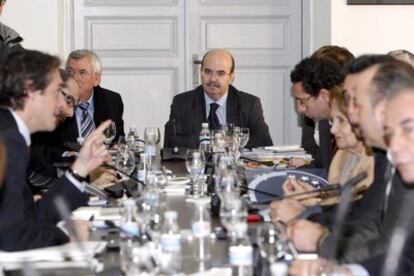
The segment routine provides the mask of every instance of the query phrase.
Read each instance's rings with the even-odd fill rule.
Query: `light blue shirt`
[[[205,105],[206,111],[206,122],[210,111],[210,104],[213,103],[217,103],[219,106],[216,111],[219,121],[222,126],[227,124],[227,118],[226,116],[227,106],[226,102],[227,104],[228,91],[217,101],[213,101],[204,91],[204,95],[206,106]]]
[[[81,132],[81,122],[83,110],[78,105],[76,108],[76,113],[75,111],[77,125],[78,131],[78,137],[82,137]],[[94,94],[93,92],[87,102],[89,103],[88,110],[88,112],[92,119],[93,124],[94,122],[94,109],[93,100]]]

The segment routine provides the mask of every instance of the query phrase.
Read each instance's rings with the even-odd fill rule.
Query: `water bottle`
[[[137,207],[133,199],[126,199],[122,201],[123,207],[122,219],[120,225],[120,258],[121,268],[124,272],[128,271],[131,260],[132,247],[139,245],[139,239],[140,231],[138,222],[136,218]]]
[[[192,222],[192,233],[194,240],[194,255],[197,261],[204,263],[203,269],[208,269],[210,264],[209,262],[211,257],[210,244],[211,225],[210,216],[207,210],[207,206],[208,202],[197,201],[194,216]]]
[[[137,176],[138,180],[143,182],[144,184],[146,180],[147,170],[148,170],[147,166],[148,158],[148,154],[146,153],[140,153],[140,161],[137,167]]]
[[[210,134],[209,127],[208,123],[202,123],[202,128],[199,137],[199,147],[200,151],[202,151],[206,153],[211,151],[211,147]]]
[[[135,126],[130,126],[129,129],[126,139],[127,145],[129,149],[134,150],[136,149],[136,141],[138,137],[137,136],[137,132]]]
[[[177,219],[177,211],[166,211],[164,214],[164,224],[162,228],[162,232],[160,241],[161,249],[161,258],[160,262],[161,272],[168,275],[175,275],[180,273],[181,269],[181,241],[179,232],[179,228],[176,221]]]
[[[244,221],[243,223],[239,223],[234,227],[235,231],[235,235],[233,235],[229,249],[229,262],[232,267],[232,275],[245,276],[249,276],[253,275],[253,249],[251,243],[247,234],[247,225]]]

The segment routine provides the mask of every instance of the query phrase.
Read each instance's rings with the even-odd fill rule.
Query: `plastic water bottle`
[[[247,276],[253,275],[253,249],[251,243],[247,234],[247,225],[244,221],[243,223],[238,223],[234,228],[235,234],[232,238],[230,247],[229,248],[229,261],[232,268],[232,275]]]
[[[120,227],[121,228],[120,235],[120,258],[121,268],[124,272],[128,271],[131,260],[131,249],[139,243],[140,227],[136,219],[136,215],[137,207],[133,199],[124,199],[123,202],[123,213],[121,222]]]
[[[128,148],[132,150],[135,150],[136,148],[136,144],[137,134],[136,127],[134,126],[130,126],[129,129],[126,140]]]
[[[192,222],[192,234],[194,238],[194,254],[197,261],[204,263],[203,269],[208,269],[210,265],[209,261],[211,257],[210,243],[211,225],[210,217],[207,211],[207,206],[208,202],[197,201],[194,215]]]
[[[140,153],[140,161],[137,167],[137,176],[138,180],[144,182],[145,184],[146,178],[148,167],[147,168],[148,159],[148,154],[146,153]]]
[[[161,249],[161,273],[169,275],[175,275],[180,273],[181,269],[181,240],[179,232],[179,228],[176,221],[177,219],[177,211],[166,211],[164,214],[164,223],[163,227],[160,241]]]
[[[209,127],[208,123],[202,123],[202,127],[199,138],[199,147],[200,151],[206,152],[210,152],[211,150],[211,143]]]

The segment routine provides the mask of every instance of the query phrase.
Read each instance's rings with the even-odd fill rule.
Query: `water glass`
[[[115,160],[115,165],[117,169],[123,172],[122,175],[122,179],[123,181],[127,180],[129,175],[131,175],[135,168],[135,156],[133,152],[127,149],[123,151],[118,153]]]

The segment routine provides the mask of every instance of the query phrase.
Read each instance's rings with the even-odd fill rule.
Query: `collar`
[[[12,115],[16,122],[19,132],[24,138],[27,145],[28,146],[32,145],[31,144],[31,140],[30,131],[27,125],[24,121],[16,112],[9,108],[10,111]]]
[[[224,107],[226,104],[227,99],[228,95],[228,89],[226,92],[219,100],[215,101],[210,98],[204,90],[203,94],[204,92],[204,98],[207,106],[208,104],[208,106],[212,103],[217,103],[220,107]]]

